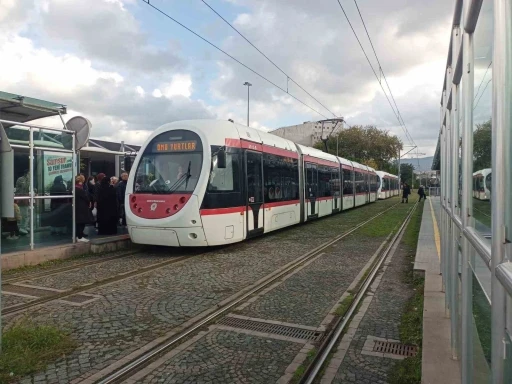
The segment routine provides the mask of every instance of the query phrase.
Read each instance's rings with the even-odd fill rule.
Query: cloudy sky
[[[159,125],[176,120],[199,118],[231,119],[245,124],[247,88],[242,85],[245,81],[251,82],[251,126],[266,130],[323,118],[163,16],[141,0],[0,0],[0,90],[67,104],[70,117],[78,114],[89,118],[93,125],[92,137],[138,143]],[[347,23],[336,0],[205,0],[305,89],[340,117],[344,116],[349,124],[374,124],[404,138],[402,131]],[[359,6],[402,115],[412,136],[422,153],[432,156],[437,140],[440,95],[447,52],[453,1],[439,0],[358,0]],[[285,90],[288,79],[230,28],[200,0],[149,0],[152,4],[205,37]],[[377,67],[353,0],[341,0],[373,64]],[[329,118],[333,116],[290,81],[289,92]]]

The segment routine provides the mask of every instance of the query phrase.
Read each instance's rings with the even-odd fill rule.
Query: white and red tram
[[[169,123],[157,129],[141,148],[133,164],[127,186],[125,201],[127,223],[133,243],[169,246],[211,246],[238,242],[251,237],[377,201],[378,178],[374,169],[323,152],[316,149],[299,145],[274,135],[229,122],[204,120]]]
[[[377,171],[378,181],[378,199],[386,199],[394,196],[398,196],[400,192],[398,184],[398,176],[385,172],[381,171]]]

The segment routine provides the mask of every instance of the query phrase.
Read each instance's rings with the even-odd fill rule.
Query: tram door
[[[257,152],[245,151],[246,185],[246,200],[247,204],[246,213],[246,220],[247,236],[248,238],[262,234],[264,232],[263,185],[263,177],[262,154]]]
[[[316,202],[318,194],[318,177],[317,166],[310,163],[306,163],[306,187],[305,196],[307,207],[307,215],[308,219],[312,219],[318,217],[318,212],[316,212]]]

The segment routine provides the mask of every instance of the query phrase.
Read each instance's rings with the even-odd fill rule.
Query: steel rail
[[[319,255],[322,251],[361,228],[390,210],[396,207],[399,203],[397,203],[357,225],[344,233],[333,238],[301,256],[291,263],[285,268],[277,273],[274,272],[270,274],[260,283],[246,292],[242,293],[227,303],[219,307],[213,312],[205,316],[187,328],[169,338],[118,369],[112,373],[95,382],[99,384],[109,384],[122,382],[144,368],[156,358],[173,349],[177,344],[216,319],[255,294],[264,289],[273,283],[289,274],[313,258]]]
[[[380,258],[374,265],[371,271],[362,284],[357,293],[355,298],[343,316],[339,318],[329,334],[325,337],[323,342],[319,349],[319,352],[307,368],[299,384],[312,384],[318,377],[322,367],[328,358],[335,345],[337,345],[339,339],[346,327],[350,324],[351,318],[369,288],[381,266],[390,253],[408,224],[418,204],[419,203],[415,203],[397,232]]]
[[[96,260],[89,260],[71,265],[65,266],[60,267],[49,270],[43,270],[39,272],[26,274],[27,275],[15,276],[10,278],[6,278],[2,280],[2,286],[10,285],[14,283],[19,282],[31,280],[36,278],[50,276],[58,274],[63,272],[67,272],[87,266],[99,264],[120,258],[129,257],[129,256],[138,254],[143,252],[138,251],[130,250],[108,257]]]

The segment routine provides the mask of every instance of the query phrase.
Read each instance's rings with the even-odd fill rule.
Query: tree
[[[336,135],[329,137],[327,144],[327,148],[329,153],[336,155],[338,142],[338,152],[339,156],[360,163],[368,165],[379,170],[390,171],[392,167],[392,160],[397,157],[399,152],[403,147],[401,140],[395,136],[390,135],[388,131],[380,130],[374,126],[353,126],[340,132]],[[325,150],[324,142],[320,141],[313,146],[318,149]]]
[[[482,124],[477,124],[477,128],[473,134],[473,170],[476,171],[491,167],[492,159],[491,161],[492,149],[492,124],[490,119]]]
[[[406,163],[402,163],[400,166],[400,175],[401,181],[402,183],[406,183],[410,186],[412,187],[413,186],[412,181],[413,183],[413,175],[415,167],[411,164]]]

